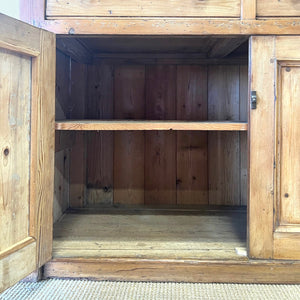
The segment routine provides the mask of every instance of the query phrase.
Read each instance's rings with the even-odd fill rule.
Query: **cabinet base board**
[[[236,283],[272,283],[293,284],[300,283],[300,262],[288,261],[257,261],[252,260],[244,261],[195,261],[173,260],[154,260],[132,259],[85,259],[81,258],[65,259],[55,259],[46,264],[44,270],[44,278],[84,278],[92,280],[140,281],[182,282],[195,282]]]

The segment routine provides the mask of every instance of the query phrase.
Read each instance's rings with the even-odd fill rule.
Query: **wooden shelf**
[[[147,121],[133,120],[66,120],[62,121],[56,121],[56,130],[81,130],[85,131],[104,130],[177,130],[220,131],[247,131],[248,127],[248,122],[221,121],[203,121],[199,122],[191,121],[171,121],[167,120],[155,121],[151,120]]]

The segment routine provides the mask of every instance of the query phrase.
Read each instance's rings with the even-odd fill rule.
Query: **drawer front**
[[[258,0],[257,3],[257,16],[260,17],[273,17],[300,16],[300,1],[298,0],[283,0],[279,1],[269,0]]]
[[[134,0],[130,1],[114,0],[47,0],[46,11],[46,17],[49,19],[53,19],[84,17],[125,17],[129,16],[154,17],[223,17],[240,17],[240,0],[226,0],[222,1],[216,0],[151,0]]]

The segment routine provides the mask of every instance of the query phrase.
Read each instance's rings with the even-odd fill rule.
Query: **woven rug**
[[[35,283],[21,282],[12,287],[0,295],[0,300],[24,300],[28,299],[45,300],[47,299],[52,300],[84,299],[119,300],[144,300],[156,299],[168,300],[219,299],[236,299],[240,300],[247,299],[260,299],[264,300],[271,299],[278,299],[282,300],[289,299],[295,300],[300,299],[300,285],[285,285],[231,284],[205,284],[183,283],[125,282],[116,282],[104,281],[100,282],[84,280],[67,280],[51,279]]]

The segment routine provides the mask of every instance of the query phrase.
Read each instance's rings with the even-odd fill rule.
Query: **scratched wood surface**
[[[31,134],[30,130],[31,110],[31,59],[0,49],[0,56],[1,67],[0,76],[0,92],[1,104],[0,111],[1,115],[0,122],[1,133],[0,138],[1,162],[0,181],[1,181],[0,188],[1,201],[0,210],[0,241],[0,252],[1,252],[26,238],[29,234],[29,193],[30,171],[30,146]],[[14,78],[18,80],[11,80]]]
[[[108,17],[121,16],[125,17],[130,16],[156,16],[154,17],[163,16],[182,16],[221,17],[240,17],[240,0],[225,0],[221,2],[217,0],[201,1],[189,0],[183,2],[179,0],[169,0],[161,1],[155,0],[150,2],[143,0],[136,0],[128,2],[124,5],[122,1],[116,0],[104,0],[99,3],[91,0],[84,1],[78,0],[71,1],[63,0],[48,0],[46,7],[46,14],[48,18],[75,17],[82,16],[87,17],[104,16]]]

